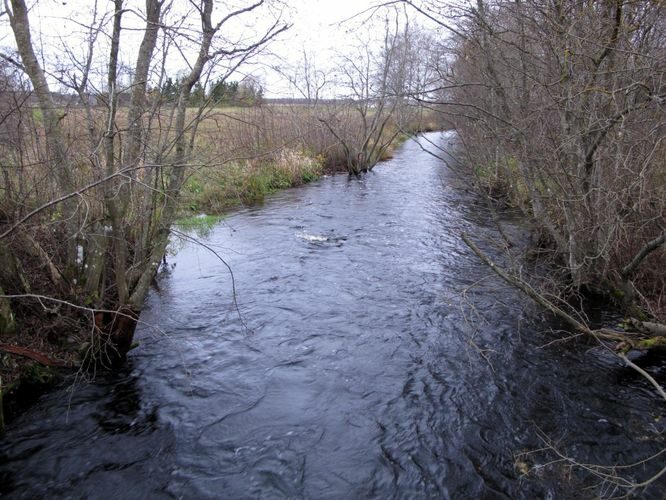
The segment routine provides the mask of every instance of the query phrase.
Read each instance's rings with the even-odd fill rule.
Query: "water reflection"
[[[110,399],[102,405],[100,409],[93,412],[92,415],[101,429],[110,434],[125,434],[138,435],[157,431],[158,409],[156,405],[146,409],[141,401],[141,392],[138,383],[138,376],[130,374],[120,381],[114,383],[110,393]]]

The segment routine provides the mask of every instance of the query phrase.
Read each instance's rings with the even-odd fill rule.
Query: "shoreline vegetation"
[[[508,206],[520,213],[531,225],[533,242],[530,257],[550,270],[546,276],[537,276],[531,281],[540,302],[577,330],[591,332],[573,305],[586,295],[601,295],[627,318],[614,334],[616,351],[663,346],[666,336],[666,196],[664,120],[666,61],[664,54],[664,4],[614,2],[609,8],[556,4],[541,8],[531,4],[479,2],[476,7],[433,12],[434,20],[444,26],[454,12],[458,16],[460,32],[455,35],[452,70],[441,83],[451,89],[447,97],[451,104],[441,109],[454,123],[462,148],[461,161],[472,168],[477,187],[495,205]],[[526,270],[513,268],[509,281],[520,289],[526,282],[514,279]],[[512,261],[511,242],[505,241],[506,252]],[[476,254],[482,250],[468,244]]]
[[[318,179],[322,176],[346,173],[350,175],[358,175],[364,171],[350,172],[343,152],[334,138],[308,137],[287,135],[280,137],[272,136],[270,146],[262,145],[260,151],[271,151],[266,154],[244,151],[246,155],[253,158],[233,161],[218,167],[193,168],[183,186],[180,203],[178,224],[195,225],[199,222],[207,223],[200,215],[222,216],[229,211],[244,206],[250,206],[262,203],[265,196],[284,189],[301,186]],[[395,149],[413,135],[443,129],[447,127],[434,112],[422,112],[414,121],[402,125],[399,131],[393,123],[386,133],[390,137],[376,162],[384,161],[391,158]],[[292,128],[290,134],[304,126],[301,120],[308,119],[298,115],[294,116],[285,115],[283,119],[296,120],[298,124]],[[203,143],[202,150],[208,150],[208,143]],[[326,135],[326,130],[320,130],[319,134]],[[245,149],[239,146],[235,153]],[[372,170],[373,165],[363,170]],[[280,130],[272,129],[276,135]],[[252,117],[244,116],[244,121]],[[214,142],[214,135],[209,141]],[[260,114],[267,113],[263,109]],[[281,113],[285,111],[284,104]],[[259,111],[254,109],[253,114]],[[224,131],[217,132],[222,135]]]

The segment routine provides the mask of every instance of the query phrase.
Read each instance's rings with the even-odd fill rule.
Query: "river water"
[[[458,236],[465,230],[498,258],[486,240],[498,239],[484,207],[464,191],[444,164],[421,149],[431,147],[424,138],[406,143],[393,158],[358,180],[338,175],[270,197],[263,206],[235,212],[201,240],[229,264],[235,280],[237,307],[233,304],[231,275],[223,261],[201,245],[184,242],[160,279],[160,290],[151,293],[136,336],[141,343],[120,373],[100,376],[91,384],[68,385],[47,395],[10,425],[0,447],[0,491],[15,497],[180,498],[578,498],[618,493],[610,484],[554,461],[554,453],[541,450],[549,439],[561,451],[582,462],[609,465],[637,461],[664,448],[663,406],[647,384],[602,349],[580,343],[552,344],[554,324],[541,317],[526,300],[497,280],[466,248]],[[642,467],[622,472],[639,480],[663,467],[663,456]],[[663,361],[643,358],[638,361],[662,380],[665,372]],[[425,137],[446,148],[454,137],[436,132]],[[664,481],[642,491],[644,497],[660,498]]]

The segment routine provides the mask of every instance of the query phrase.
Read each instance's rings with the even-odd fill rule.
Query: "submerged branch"
[[[636,371],[649,381],[655,388],[666,402],[666,393],[659,383],[648,373],[640,367],[627,358],[625,354],[621,353],[617,355],[630,367]]]
[[[495,264],[474,242],[470,240],[465,232],[461,236],[463,240],[472,251],[478,256],[480,260],[494,271],[499,276],[505,281],[520,290],[533,300],[567,322],[571,326],[577,331],[592,336],[596,336],[595,332],[585,325],[563,310],[539,293],[525,281],[518,277],[510,274]]]
[[[0,351],[17,355],[31,359],[45,366],[55,367],[60,366],[66,366],[66,363],[60,360],[54,360],[41,353],[27,348],[15,345],[3,343],[0,343]]]
[[[666,393],[659,383],[648,373],[627,358],[624,352],[627,346],[632,348],[637,347],[649,348],[650,344],[643,339],[642,342],[624,333],[605,329],[593,329],[579,321],[546,298],[521,278],[511,274],[495,264],[464,232],[461,237],[467,245],[479,258],[485,264],[506,282],[520,290],[537,303],[565,321],[577,331],[593,338],[600,342],[603,340],[619,342],[615,350],[609,349],[617,356],[654,386],[661,397],[666,401]],[[660,341],[654,344],[661,344]]]

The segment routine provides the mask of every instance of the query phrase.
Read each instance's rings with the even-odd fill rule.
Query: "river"
[[[463,189],[442,162],[421,149],[433,147],[423,138],[405,143],[393,158],[357,180],[337,175],[269,197],[263,206],[234,212],[201,239],[207,247],[183,241],[160,278],[160,290],[150,294],[136,335],[140,343],[119,374],[100,374],[93,383],[67,384],[41,398],[29,411],[10,424],[0,446],[0,493],[25,498],[579,498],[618,493],[610,484],[555,460],[554,453],[541,450],[549,439],[561,451],[582,462],[608,465],[634,462],[664,448],[663,407],[648,384],[602,349],[579,342],[549,344],[558,325],[540,315],[529,302],[495,278],[468,250],[458,235],[466,230],[498,259],[489,242],[498,238],[484,205]],[[664,464],[663,456],[645,467],[626,471],[631,478],[645,478]],[[666,370],[662,360],[641,358],[644,367],[663,379]],[[454,136],[435,132],[424,137],[447,149]],[[664,481],[640,493],[648,498],[660,498]],[[232,279],[226,265],[234,272],[237,306],[232,301]]]

